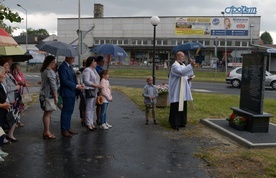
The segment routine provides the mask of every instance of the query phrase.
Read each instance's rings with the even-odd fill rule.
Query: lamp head
[[[21,7],[21,5],[19,4],[16,5],[19,7]]]
[[[157,16],[152,16],[150,20],[150,21],[153,26],[157,26],[160,22],[160,18]]]
[[[223,11],[220,13],[223,15],[226,13]]]

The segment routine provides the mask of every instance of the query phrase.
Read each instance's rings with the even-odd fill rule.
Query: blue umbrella
[[[98,46],[97,46],[91,49],[90,51],[92,52],[96,52],[103,55],[109,55],[121,57],[128,57],[128,56],[125,50],[122,48],[116,45],[112,44],[103,44]]]
[[[172,49],[172,52],[177,53],[175,52],[182,51],[195,50],[203,48],[205,48],[205,46],[198,42],[189,42],[187,43],[186,43],[176,46]]]
[[[60,56],[73,57],[77,56],[78,54],[77,50],[71,46],[63,42],[57,41],[43,41],[36,45],[36,46],[39,50],[47,52],[52,54],[56,56]]]

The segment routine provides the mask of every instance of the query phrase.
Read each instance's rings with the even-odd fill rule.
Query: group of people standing
[[[56,68],[55,58],[52,56],[47,56],[44,61],[41,69],[42,85],[40,92],[40,99],[41,107],[44,111],[43,119],[44,127],[43,138],[48,139],[54,139],[57,137],[50,132],[50,123],[51,115],[54,110],[46,111],[45,104],[45,100],[50,98],[57,104],[59,101],[59,94],[62,99],[62,104],[60,122],[61,136],[69,138],[78,133],[71,129],[71,120],[74,109],[76,97],[80,97],[80,105],[79,107],[81,120],[81,124],[87,127],[88,130],[92,131],[96,129],[95,123],[96,121],[95,117],[97,114],[97,122],[100,126],[101,129],[107,129],[113,127],[106,122],[106,112],[108,104],[112,99],[111,88],[108,80],[109,76],[108,71],[103,69],[104,60],[102,56],[95,57],[91,56],[86,59],[78,74],[73,70],[72,65],[74,61],[74,57],[65,57],[65,59],[58,68],[57,73],[54,69]],[[104,99],[103,103],[96,105],[97,96],[100,96]]]
[[[21,66],[17,63],[13,63],[13,59],[10,57],[1,57],[0,64],[0,122],[0,127],[1,131],[0,140],[0,162],[4,162],[4,157],[8,156],[8,153],[4,152],[2,148],[4,144],[9,144],[12,142],[16,142],[18,141],[14,135],[15,128],[18,126],[23,128],[24,124],[20,120],[20,114],[24,109],[24,105],[22,102],[22,96],[24,89],[26,86],[26,81],[22,72],[21,71]],[[13,112],[12,122],[7,123],[7,116],[8,112]]]

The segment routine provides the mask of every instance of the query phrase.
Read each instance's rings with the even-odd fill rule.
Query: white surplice
[[[169,93],[170,103],[179,102],[180,97],[182,99],[184,100],[182,101],[193,100],[191,92],[191,89],[190,82],[188,82],[188,76],[190,76],[194,75],[192,66],[189,64],[186,66],[185,64],[181,65],[180,66],[179,62],[175,61],[171,68],[170,74],[169,77]],[[183,82],[181,83],[181,79],[183,76]],[[180,92],[181,84],[182,86],[182,90]],[[181,96],[182,94],[182,98]]]

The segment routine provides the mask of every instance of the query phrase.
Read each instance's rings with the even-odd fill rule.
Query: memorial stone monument
[[[256,53],[252,54],[243,54],[242,78],[240,94],[240,108],[235,107],[231,107],[235,115],[245,117],[247,118],[247,123],[244,130],[255,133],[256,132],[269,132],[269,118],[273,116],[269,114],[264,112],[263,111],[264,87],[266,68],[267,55],[263,53]]]

